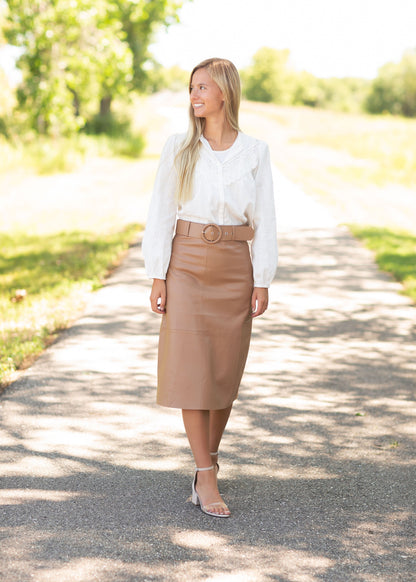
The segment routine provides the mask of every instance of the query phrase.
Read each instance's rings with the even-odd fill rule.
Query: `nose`
[[[199,90],[196,88],[192,88],[190,92],[190,96],[191,100],[196,100],[198,98],[199,94]]]

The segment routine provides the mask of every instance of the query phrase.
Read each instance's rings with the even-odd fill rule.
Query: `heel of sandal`
[[[194,505],[199,506],[203,513],[214,517],[223,518],[228,518],[231,514],[228,507],[223,501],[219,502],[215,502],[209,503],[204,507],[201,502],[198,494],[196,490],[197,477],[198,471],[206,471],[214,469],[214,464],[212,466],[204,468],[196,468],[195,476],[192,483],[192,491],[191,500]],[[228,513],[220,513],[212,511],[208,511],[210,507],[219,506]]]
[[[196,470],[194,478],[192,484],[192,491],[191,500],[193,504],[197,506],[201,504],[200,503],[199,497],[196,491],[197,473],[203,471],[208,471],[213,469],[215,467],[212,465],[209,467],[200,468],[196,467]]]

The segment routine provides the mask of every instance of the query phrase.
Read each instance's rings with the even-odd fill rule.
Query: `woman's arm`
[[[170,259],[173,235],[176,221],[177,205],[175,201],[176,173],[174,162],[176,135],[170,137],[163,148],[155,181],[142,245],[142,252],[144,257],[147,276],[152,279],[165,279]]]
[[[258,152],[259,160],[255,178],[256,190],[256,199],[253,220],[254,236],[251,248],[253,266],[254,288],[268,288],[273,280],[276,271],[278,254],[276,222],[273,183],[269,149],[266,143],[259,141],[258,148]]]

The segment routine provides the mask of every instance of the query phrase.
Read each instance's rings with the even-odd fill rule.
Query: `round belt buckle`
[[[204,226],[201,233],[201,236],[204,241],[209,244],[214,244],[220,241],[222,234],[222,230],[217,224],[211,223]]]

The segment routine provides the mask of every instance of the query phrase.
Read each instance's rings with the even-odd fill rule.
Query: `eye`
[[[200,89],[203,90],[207,89],[206,88],[206,86],[204,85],[200,85]]]

